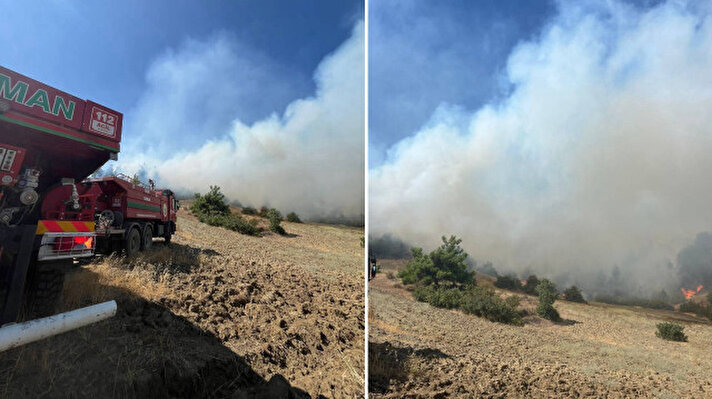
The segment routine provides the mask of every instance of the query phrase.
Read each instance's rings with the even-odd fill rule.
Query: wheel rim
[[[149,249],[151,247],[152,243],[152,231],[150,228],[146,230],[145,234],[144,245],[145,249]]]
[[[130,244],[131,252],[137,252],[140,247],[140,235],[136,233],[132,233],[131,239],[130,240]]]

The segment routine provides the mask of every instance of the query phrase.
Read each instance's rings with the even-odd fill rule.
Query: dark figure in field
[[[370,280],[376,276],[377,270],[377,261],[375,257],[376,256],[372,256],[370,257],[369,258],[369,280]]]

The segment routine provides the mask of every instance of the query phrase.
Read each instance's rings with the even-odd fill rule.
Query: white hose
[[[112,300],[103,303],[43,318],[15,324],[10,324],[0,328],[0,352],[56,335],[113,317],[116,313],[117,307],[116,301]]]

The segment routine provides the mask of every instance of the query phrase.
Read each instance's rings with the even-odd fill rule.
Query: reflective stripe
[[[50,220],[39,220],[36,231],[36,235],[41,235],[50,232],[94,232],[95,228],[95,222],[60,221]]]

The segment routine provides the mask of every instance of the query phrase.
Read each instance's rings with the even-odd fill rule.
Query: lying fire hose
[[[6,325],[0,328],[0,352],[56,335],[92,324],[112,317],[116,314],[117,306],[116,301],[112,300],[107,302],[43,318],[20,323]]]

